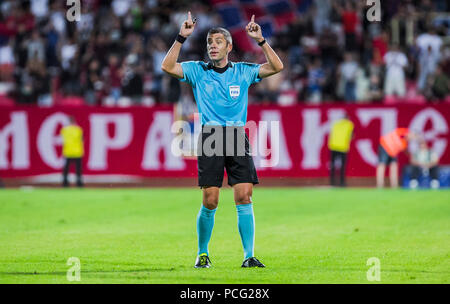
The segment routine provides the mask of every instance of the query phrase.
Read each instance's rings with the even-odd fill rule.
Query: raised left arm
[[[261,65],[259,72],[259,77],[263,78],[268,77],[279,72],[283,70],[284,67],[282,62],[279,57],[276,53],[266,41],[261,47],[265,55],[267,62]],[[254,14],[246,27],[246,30],[249,36],[254,39],[258,43],[264,41],[262,34],[261,28],[258,24],[254,22]]]

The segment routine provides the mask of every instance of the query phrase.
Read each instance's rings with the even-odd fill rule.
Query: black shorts
[[[378,152],[378,160],[380,164],[384,164],[387,165],[391,163],[392,162],[397,162],[397,158],[395,157],[391,157],[385,150],[381,145],[379,145]]]
[[[249,140],[245,132],[243,127],[204,126],[199,137],[197,153],[198,165],[198,186],[203,187],[214,186],[221,187],[223,182],[225,168],[228,176],[228,184],[232,186],[239,183],[250,183],[257,184],[259,183],[252,156],[250,154],[250,147]]]

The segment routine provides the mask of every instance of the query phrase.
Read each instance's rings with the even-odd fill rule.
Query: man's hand
[[[188,19],[184,21],[181,27],[179,34],[182,36],[187,38],[188,37],[192,34],[195,28],[196,19],[192,20],[191,13],[192,12],[188,12]]]
[[[263,51],[266,58],[267,62],[261,65],[258,74],[260,78],[265,78],[282,71],[284,67],[282,62],[278,56],[268,43],[263,43],[261,47],[262,51]],[[251,20],[246,27],[247,34],[252,38],[258,43],[264,41],[264,37],[262,35],[262,31],[260,25],[254,22],[255,20],[255,15],[252,15]]]
[[[246,27],[246,30],[247,34],[257,42],[262,42],[264,39],[262,35],[261,27],[256,23],[254,22],[255,16],[253,14],[251,20]]]

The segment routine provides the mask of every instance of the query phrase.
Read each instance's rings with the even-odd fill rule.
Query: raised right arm
[[[180,52],[182,45],[179,41],[175,41],[170,49],[166,55],[162,63],[161,68],[163,71],[174,77],[181,78],[185,77],[184,76],[181,64],[177,62]]]
[[[180,52],[182,45],[177,39],[169,50],[162,63],[161,68],[163,71],[174,77],[183,78],[184,76],[181,64],[177,62]],[[185,38],[189,37],[192,33],[195,27],[195,19],[193,22],[190,11],[188,14],[188,19],[182,24],[179,35]]]

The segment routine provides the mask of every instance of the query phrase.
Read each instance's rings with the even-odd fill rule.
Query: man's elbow
[[[277,72],[282,72],[280,71],[284,70],[284,65],[281,61],[280,64],[279,71]]]
[[[161,66],[161,70],[166,73],[169,73],[169,69],[166,65],[162,64]]]
[[[174,64],[170,64],[167,62],[163,61],[161,64],[161,70],[164,72],[169,74],[172,73],[175,67],[175,65]]]
[[[282,62],[280,62],[280,64],[275,67],[275,72],[277,73],[281,72],[284,68],[284,66]]]

